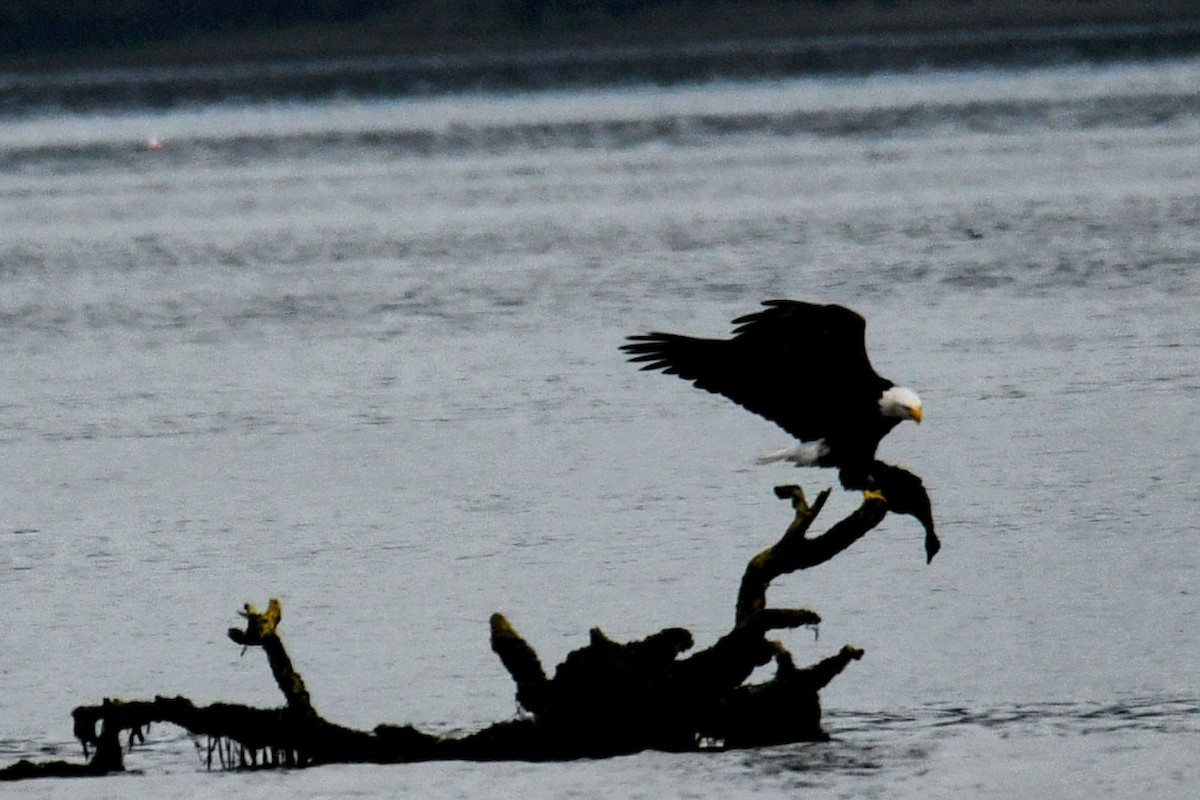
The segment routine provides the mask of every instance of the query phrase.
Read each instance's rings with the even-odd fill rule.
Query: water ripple
[[[928,730],[942,728],[978,727],[996,730],[1010,735],[1046,732],[1064,735],[1133,730],[1167,733],[1200,733],[1200,699],[1192,697],[1173,698],[1143,697],[1117,701],[1088,703],[1046,702],[978,709],[956,706],[929,706],[909,711],[869,713],[832,711],[828,713],[828,727],[842,734],[904,730]]]

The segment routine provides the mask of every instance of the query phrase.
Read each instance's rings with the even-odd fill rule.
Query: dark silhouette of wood
[[[230,628],[228,638],[244,648],[261,647],[285,702],[282,708],[262,709],[222,702],[200,707],[185,697],[157,697],[148,701],[104,700],[99,706],[80,706],[73,711],[75,736],[83,746],[86,763],[21,761],[0,771],[0,779],[101,775],[124,770],[122,734],[132,748],[152,723],[172,723],[207,741],[206,763],[209,768],[242,769],[355,762],[390,763],[446,759],[479,760],[554,760],[615,755],[649,749],[680,751],[729,748],[825,739],[818,692],[864,651],[849,645],[813,666],[799,669],[782,643],[768,638],[771,631],[818,624],[820,617],[809,609],[768,607],[765,592],[777,577],[826,562],[878,525],[888,511],[886,502],[872,498],[821,535],[810,539],[806,534],[830,494],[826,489],[810,507],[798,485],[776,487],[777,496],[791,501],[795,516],[780,540],[750,560],[740,584],[733,628],[708,648],[683,657],[694,645],[690,632],[670,627],[638,641],[620,643],[593,628],[588,646],[571,652],[549,677],[535,651],[501,613],[491,616],[491,646],[516,683],[516,699],[527,714],[464,736],[441,737],[406,726],[383,724],[370,731],[354,730],[323,719],[314,708],[304,681],[291,662],[277,630],[283,616],[278,600],[272,599],[264,612],[247,603],[241,612],[246,628]],[[762,684],[746,684],[753,670],[775,661],[775,676]]]

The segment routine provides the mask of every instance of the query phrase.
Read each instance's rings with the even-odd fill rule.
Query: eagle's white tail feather
[[[784,461],[788,461],[800,466],[813,466],[821,457],[829,452],[824,440],[811,441],[763,454],[756,459],[756,463],[761,465]]]

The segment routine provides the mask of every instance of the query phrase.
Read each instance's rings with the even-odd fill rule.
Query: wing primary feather
[[[878,442],[891,426],[870,424],[878,415],[877,398],[891,383],[874,372],[865,349],[865,318],[846,307],[787,300],[767,300],[759,311],[734,319],[734,335],[727,339],[706,339],[658,331],[629,337],[621,349],[644,370],[679,376],[701,389],[724,396],[750,411],[772,421],[802,441],[824,440],[831,449],[826,465],[870,461]]]
[[[631,356],[629,361],[643,363],[642,370],[658,370],[693,381],[702,388],[700,381],[726,343],[720,340],[706,339],[662,332],[653,332],[649,334],[628,337],[630,343],[620,348]]]

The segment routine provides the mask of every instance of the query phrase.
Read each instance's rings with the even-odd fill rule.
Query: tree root
[[[768,608],[765,594],[774,578],[828,561],[882,521],[887,504],[871,499],[817,538],[806,535],[830,492],[826,489],[810,507],[799,486],[777,486],[776,495],[792,502],[795,517],[780,540],[750,560],[740,585],[733,629],[709,647],[682,659],[694,644],[689,631],[671,627],[638,641],[619,643],[593,628],[589,645],[570,653],[550,678],[535,651],[500,613],[491,616],[491,646],[517,684],[516,699],[528,715],[460,737],[440,737],[406,726],[383,724],[368,733],[327,722],[315,710],[303,680],[293,666],[277,631],[283,614],[276,598],[261,612],[248,603],[241,612],[246,628],[231,628],[227,636],[241,647],[261,647],[286,704],[280,709],[261,709],[226,703],[197,706],[185,697],[157,697],[150,701],[104,700],[99,706],[80,706],[73,711],[75,736],[83,746],[86,763],[21,761],[0,771],[0,780],[101,775],[124,770],[121,735],[126,732],[129,746],[154,722],[170,722],[207,741],[206,766],[230,769],[292,767],[351,762],[390,763],[448,759],[479,760],[555,760],[616,755],[650,749],[673,751],[741,747],[824,739],[818,692],[864,651],[848,645],[815,665],[800,669],[782,643],[766,638],[771,631],[819,623],[820,617],[810,609]],[[753,670],[775,660],[775,676],[763,684],[745,685]]]

